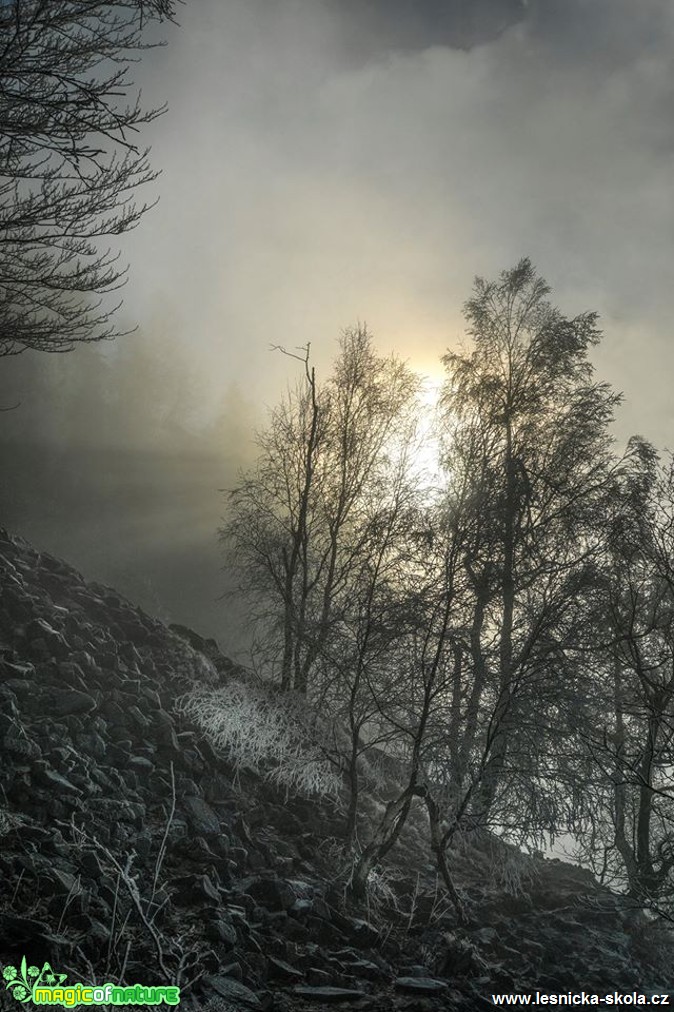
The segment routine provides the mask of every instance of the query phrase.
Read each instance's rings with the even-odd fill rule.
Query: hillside
[[[23,956],[40,967],[46,960],[72,981],[178,982],[184,989],[183,1007],[204,1010],[317,1010],[334,1006],[364,1010],[469,1009],[491,1006],[490,993],[515,991],[664,992],[674,989],[672,947],[667,935],[598,884],[587,871],[556,861],[526,857],[487,836],[466,842],[450,855],[456,881],[469,910],[470,925],[459,927],[429,861],[423,820],[418,812],[362,908],[353,906],[340,884],[339,814],[334,804],[287,796],[260,776],[234,770],[175,708],[175,700],[197,681],[216,685],[238,673],[214,643],[178,627],[167,628],[106,587],[88,583],[70,566],[0,531],[0,871],[4,886],[0,903],[0,966],[17,965]],[[0,993],[0,1008],[18,1008],[8,991]]]

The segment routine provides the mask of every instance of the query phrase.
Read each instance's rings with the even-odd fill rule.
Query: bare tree
[[[308,345],[302,352],[303,374],[296,386],[272,413],[268,429],[258,434],[259,455],[256,466],[242,475],[237,487],[229,493],[227,514],[220,535],[230,566],[239,576],[239,586],[250,604],[257,643],[261,644],[266,663],[280,667],[280,685],[285,692],[306,683],[307,666],[302,652],[306,638],[307,606],[314,587],[314,578],[310,571],[310,555],[319,521],[316,515],[316,501],[320,496],[315,487],[321,480],[319,469],[327,436],[328,397],[319,391]]]
[[[221,534],[255,614],[259,633],[267,646],[267,664],[279,668],[282,688],[316,693],[318,680],[329,659],[331,640],[344,625],[345,610],[352,605],[354,582],[362,577],[364,559],[375,552],[382,521],[391,450],[404,415],[410,408],[417,381],[401,362],[376,355],[367,329],[346,330],[332,377],[320,386],[307,358],[303,358],[305,373],[299,384],[272,414],[270,424],[258,437],[260,452],[255,468],[243,475],[237,488],[230,494],[228,515]]]
[[[126,273],[109,241],[136,226],[149,205],[135,203],[136,191],[156,178],[145,149],[136,143],[141,128],[162,113],[164,109],[144,109],[128,72],[143,50],[159,43],[147,39],[148,23],[174,19],[174,0],[117,0],[108,3],[91,0],[8,0],[0,6],[0,356],[18,354],[27,349],[52,352],[71,350],[75,343],[108,339],[117,333],[112,319],[116,306],[105,298],[123,285]]]

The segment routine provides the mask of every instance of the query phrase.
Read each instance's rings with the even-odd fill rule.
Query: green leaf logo
[[[5,989],[10,991],[15,1000],[24,1003],[31,1000],[34,987],[39,984],[57,986],[66,980],[67,974],[55,973],[49,963],[45,962],[41,970],[35,965],[28,966],[25,955],[18,970],[15,966],[6,966],[2,971],[2,977],[5,983]]]

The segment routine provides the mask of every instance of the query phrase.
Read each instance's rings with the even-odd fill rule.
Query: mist
[[[615,436],[639,432],[660,446],[672,446],[672,257],[674,206],[671,171],[674,10],[666,0],[621,0],[453,3],[356,2],[352,0],[207,0],[182,7],[180,29],[167,31],[168,46],[148,53],[136,76],[148,104],[168,102],[170,110],[147,131],[155,165],[164,170],[155,187],[160,203],[123,242],[131,268],[120,321],[137,332],[104,347],[78,349],[66,356],[21,356],[0,366],[1,407],[20,407],[0,414],[1,517],[4,525],[79,566],[86,576],[110,583],[152,612],[217,637],[234,651],[240,622],[221,596],[226,587],[216,535],[227,489],[254,454],[254,431],[295,373],[297,364],[270,350],[270,345],[310,346],[317,370],[327,371],[341,327],[366,320],[382,351],[394,350],[419,370],[438,375],[442,353],[462,340],[461,309],[475,274],[490,276],[527,254],[553,286],[553,300],[568,314],[597,309],[606,338],[595,354],[597,376],[626,393]]]

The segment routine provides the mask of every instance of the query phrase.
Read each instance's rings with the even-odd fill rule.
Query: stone
[[[206,975],[203,979],[205,985],[230,1003],[228,1011],[234,1012],[239,1009],[262,1009],[262,1005],[256,994],[249,988],[236,979],[219,975]]]
[[[334,984],[334,975],[326,970],[315,967],[309,967],[306,974],[307,978],[309,984],[315,986],[328,986]]]
[[[68,872],[55,867],[51,871],[51,878],[54,883],[58,884],[60,892],[67,894],[71,896],[81,895],[82,889],[79,878]]]
[[[333,909],[328,908],[330,918],[339,929],[348,936],[353,944],[360,948],[371,948],[377,944],[379,937],[379,933],[375,927],[364,919],[347,916]],[[315,903],[315,912],[317,912]]]
[[[267,909],[271,911],[289,910],[295,901],[295,894],[291,887],[284,881],[276,878],[258,876],[247,882],[246,892]]]
[[[38,744],[19,730],[15,725],[11,725],[8,731],[2,738],[3,749],[7,752],[19,757],[31,760],[41,759],[42,751]]]
[[[293,988],[293,994],[307,1000],[331,1002],[337,1002],[360,999],[366,997],[367,993],[360,990],[331,986],[322,986],[298,985]]]
[[[67,779],[60,774],[49,768],[43,768],[37,772],[37,778],[42,785],[47,787],[54,791],[60,795],[64,794],[80,795],[81,791]]]
[[[313,900],[306,898],[298,898],[292,905],[289,912],[292,916],[301,919],[311,913],[313,909]]]
[[[25,637],[29,645],[30,652],[35,656],[41,659],[45,659],[53,657],[57,659],[65,659],[69,652],[69,647],[63,635],[42,618],[36,618],[29,622],[25,630]]]
[[[65,682],[73,688],[78,690],[87,691],[87,686],[81,668],[75,663],[71,661],[62,661],[58,663],[57,669],[59,680]]]
[[[395,988],[400,991],[417,994],[428,995],[432,995],[444,993],[448,987],[448,982],[428,977],[398,977],[395,981]]]
[[[284,960],[274,956],[270,955],[267,957],[270,977],[286,981],[296,981],[304,979],[304,973]]]
[[[369,960],[357,959],[350,963],[348,967],[349,973],[356,977],[372,981],[381,980],[385,975],[381,968],[375,963]]]
[[[236,929],[232,923],[219,917],[209,923],[207,929],[207,935],[211,941],[219,943],[228,949],[234,949],[238,942],[238,937]]]
[[[202,799],[196,796],[189,796],[184,799],[183,803],[190,826],[194,829],[196,833],[206,836],[220,835],[221,830],[220,820],[217,815],[209,805]]]
[[[142,712],[137,705],[134,704],[129,706],[127,711],[129,715],[133,720],[137,727],[144,731],[150,726],[151,722]]]
[[[60,717],[75,714],[89,713],[96,709],[96,701],[89,693],[74,689],[63,690],[52,689],[49,694],[47,706],[50,713],[56,717]]]
[[[130,757],[129,750],[132,744],[128,740],[121,744],[117,744],[111,743],[108,748],[106,758],[109,764],[119,769],[125,769],[129,766]]]
[[[92,730],[78,736],[77,741],[78,745],[96,760],[104,760],[106,753],[106,744],[104,738],[97,732]]]
[[[184,904],[205,902],[219,904],[221,899],[218,888],[213,882],[209,875],[191,875],[181,876],[173,879],[171,884],[176,889],[176,897]]]

